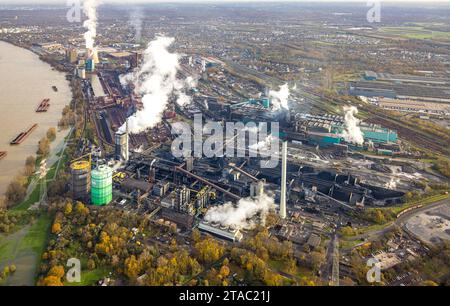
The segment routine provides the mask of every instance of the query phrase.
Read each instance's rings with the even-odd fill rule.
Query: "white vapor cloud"
[[[343,137],[347,142],[356,144],[361,146],[364,142],[363,134],[359,126],[360,122],[361,121],[354,116],[358,113],[358,109],[354,106],[344,106],[344,110],[345,114],[344,118],[345,120],[345,129],[342,134]]]
[[[290,97],[290,92],[288,84],[283,84],[285,85],[280,86],[279,91],[275,91],[273,90],[269,91],[269,98],[271,98],[271,103],[273,107],[277,110],[281,109],[281,108],[285,109],[289,109],[288,103],[289,95]]]
[[[266,194],[263,194],[256,198],[245,198],[240,200],[236,205],[230,202],[223,205],[210,208],[207,212],[204,219],[209,222],[219,223],[220,225],[227,226],[232,226],[238,228],[249,229],[255,226],[253,218],[259,214],[264,221],[267,214],[274,206],[274,199]]]
[[[83,5],[83,9],[88,19],[84,21],[83,25],[87,30],[84,35],[87,50],[88,49],[92,49],[94,48],[96,33],[97,35],[97,8],[99,4],[99,0],[84,0]]]
[[[141,67],[132,73],[119,77],[122,85],[133,83],[135,87],[136,94],[142,95],[143,109],[138,111],[128,119],[128,128],[131,133],[139,133],[155,126],[162,120],[163,113],[167,106],[173,94],[177,98],[176,102],[182,106],[191,102],[191,98],[184,93],[184,90],[188,89],[191,81],[181,80],[177,79],[177,73],[180,67],[178,54],[169,52],[168,48],[174,42],[174,38],[160,36],[148,44],[148,46],[144,54],[144,61]],[[125,124],[119,129],[123,132],[126,129]]]

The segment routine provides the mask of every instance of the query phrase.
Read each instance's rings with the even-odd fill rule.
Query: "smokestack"
[[[125,147],[122,149],[123,153],[122,153],[124,161],[128,161],[129,159],[129,134],[128,121],[128,117],[126,120],[125,143]]]
[[[282,170],[281,177],[281,187],[280,204],[280,208],[279,213],[281,218],[284,219],[286,218],[286,196],[287,174],[287,141],[283,141],[282,146],[282,165],[281,172]]]
[[[119,161],[125,161],[125,162],[129,160],[129,149],[128,128],[128,119],[125,124],[126,127],[125,132],[123,132],[119,130],[115,135],[115,159]]]

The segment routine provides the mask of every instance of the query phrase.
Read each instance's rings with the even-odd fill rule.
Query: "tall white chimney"
[[[126,133],[125,131],[126,137],[126,141],[125,148],[123,150],[123,157],[125,161],[128,161],[129,159],[129,133],[128,118],[126,118]]]
[[[284,219],[286,218],[286,196],[287,174],[287,141],[283,141],[282,146],[282,165],[281,172],[282,170],[281,177],[281,185],[280,204],[280,208],[279,213],[281,218]]]

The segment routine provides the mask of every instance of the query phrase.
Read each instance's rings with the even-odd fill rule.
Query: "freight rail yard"
[[[4,32],[5,39],[24,44],[66,74],[75,96],[70,105],[74,118],[74,136],[66,141],[68,148],[58,162],[64,177],[55,196],[51,182],[49,192],[57,204],[47,205],[47,185],[40,183],[40,200],[33,207],[48,207],[56,210],[51,231],[55,242],[47,248],[65,244],[64,235],[82,236],[66,224],[90,231],[83,240],[86,253],[95,251],[115,263],[96,279],[96,284],[208,284],[213,274],[227,265],[231,272],[213,284],[279,284],[368,285],[361,276],[368,259],[376,258],[380,264],[385,285],[419,284],[427,279],[424,274],[404,267],[418,259],[431,257],[434,248],[445,246],[448,236],[449,179],[438,165],[450,155],[447,139],[449,74],[436,58],[448,60],[450,55],[437,48],[436,54],[397,52],[392,48],[383,49],[379,55],[383,60],[388,52],[393,61],[402,59],[417,70],[384,71],[370,59],[351,67],[353,56],[372,55],[380,40],[393,45],[391,38],[365,28],[349,28],[347,23],[323,32],[309,23],[301,36],[284,23],[276,24],[274,32],[266,35],[258,18],[252,20],[252,33],[236,31],[235,26],[247,20],[222,21],[218,27],[205,20],[204,41],[179,25],[192,30],[196,24],[170,13],[159,21],[167,28],[146,20],[161,31],[150,32],[132,41],[129,29],[119,25],[117,11],[112,9],[98,25],[99,37],[89,28],[83,39],[72,39],[68,44],[54,40],[31,41],[26,30],[19,41],[13,32]],[[150,272],[124,273],[135,259],[151,252],[153,267],[159,269],[182,252],[199,257],[199,245],[205,242],[225,250],[212,261],[200,260],[201,268],[176,280],[156,282]],[[126,236],[128,259],[116,262],[108,243],[111,232],[123,231],[111,245]],[[334,69],[329,48],[335,44],[350,45],[344,67]],[[248,268],[243,250],[264,263],[266,271],[260,278],[241,272]],[[103,263],[96,254],[85,259],[95,272]],[[19,145],[36,126],[32,125],[10,143]],[[36,108],[37,113],[46,112],[51,104],[46,97]],[[239,37],[237,45],[230,46],[219,37]],[[41,282],[51,269],[45,265],[40,276]],[[178,31],[188,31],[192,40],[185,39]],[[448,275],[439,275],[439,282],[446,283]],[[278,283],[269,279],[274,273],[279,276]],[[74,220],[72,210],[80,215]],[[431,74],[430,67],[439,67]],[[286,53],[293,59],[283,59]]]

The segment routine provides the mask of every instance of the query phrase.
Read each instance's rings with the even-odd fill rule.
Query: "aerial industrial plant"
[[[0,15],[0,41],[27,49],[65,78],[45,91],[46,96],[32,97],[30,108],[36,121],[18,125],[18,134],[0,147],[0,167],[18,152],[36,144],[38,151],[27,159],[23,175],[7,186],[0,209],[0,261],[0,285],[97,285],[112,286],[131,285],[214,286],[239,285],[295,286],[324,285],[447,285],[449,281],[448,250],[450,213],[449,141],[450,41],[448,11],[431,8],[428,13],[446,22],[445,26],[421,20],[420,8],[408,9],[406,20],[397,20],[399,6],[386,13],[384,24],[365,24],[365,5],[328,4],[306,9],[300,3],[264,4],[257,11],[251,4],[185,5],[150,4],[131,8],[88,0],[83,2],[83,23],[66,23],[64,8],[26,10],[15,6]],[[37,225],[42,234],[37,263],[23,264],[18,253],[4,254],[13,240]],[[68,258],[80,259],[81,277],[77,282],[65,277]],[[68,94],[53,127],[46,130],[61,94]],[[375,260],[383,276],[378,279],[365,278],[370,260]],[[430,266],[440,266],[442,271],[428,271]],[[39,134],[39,143],[31,142]]]

